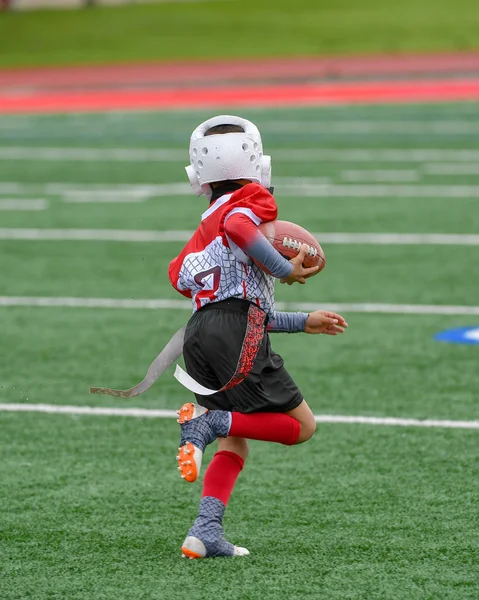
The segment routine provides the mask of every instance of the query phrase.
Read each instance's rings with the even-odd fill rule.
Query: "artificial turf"
[[[253,555],[245,559],[188,562],[179,558],[178,547],[194,516],[200,487],[186,484],[177,477],[172,450],[177,442],[177,426],[173,421],[112,418],[4,414],[1,418],[2,484],[2,551],[1,597],[9,600],[29,598],[174,599],[224,597],[283,599],[321,598],[332,599],[477,599],[477,531],[474,526],[478,475],[477,432],[322,425],[316,438],[309,444],[293,448],[254,443],[247,468],[241,476],[224,525],[231,539],[248,547]]]
[[[295,56],[350,53],[390,53],[436,51],[466,51],[479,47],[479,9],[475,0],[458,0],[453,5],[445,0],[439,2],[431,0],[404,0],[400,3],[389,0],[367,0],[360,3],[350,0],[302,0],[292,3],[287,0],[268,0],[260,3],[251,0],[189,3],[179,2],[113,7],[91,7],[75,11],[45,10],[22,13],[13,12],[0,14],[0,65],[5,67],[59,64],[63,65],[181,59],[192,61],[207,58],[253,58],[259,56]]]
[[[227,512],[226,531],[230,539],[249,548],[252,556],[245,560],[183,561],[178,549],[195,513],[201,485],[188,486],[178,478],[174,458],[179,431],[174,420],[14,413],[0,412],[0,599],[169,599],[225,597],[285,599],[476,599],[479,593],[477,515],[479,447],[477,430],[320,424],[314,440],[295,449],[256,442]],[[315,413],[457,420],[479,420],[477,346],[442,344],[432,338],[440,329],[478,325],[478,317],[454,315],[359,314],[345,313],[351,327],[340,337],[277,334],[273,341]],[[128,387],[140,380],[152,359],[188,317],[188,310],[148,310],[16,307],[0,307],[1,402],[176,409],[188,396],[168,371],[147,394],[127,403],[114,397],[88,395],[90,385]],[[313,231],[453,233],[477,233],[475,175],[445,177],[426,173],[428,161],[392,162],[349,160],[275,161],[275,151],[306,148],[341,149],[351,145],[346,136],[324,138],[313,131],[294,134],[274,133],[273,122],[340,123],[347,121],[426,121],[478,124],[477,104],[461,105],[296,110],[247,112],[263,130],[276,177],[325,177],[339,185],[345,170],[409,169],[418,173],[418,197],[294,198],[277,191],[281,217],[300,222]],[[62,182],[72,189],[97,183],[114,190],[115,184],[160,184],[184,181],[183,158],[170,161],[46,160],[1,161],[0,199],[45,197],[51,204],[42,212],[1,211],[1,228],[192,229],[204,208],[204,201],[193,196],[153,197],[138,203],[72,204],[45,184]],[[278,299],[289,302],[337,302],[477,305],[478,246],[326,245],[327,270],[304,286],[278,286]],[[0,240],[0,295],[179,299],[165,277],[168,260],[182,247],[179,243],[143,243]],[[1,147],[98,147],[149,148],[187,148],[187,133],[205,115],[185,113],[0,118]],[[458,126],[459,134],[355,134],[355,148],[387,149],[478,150],[477,138]],[[457,183],[470,186],[470,198],[421,198],[421,185],[450,186]]]

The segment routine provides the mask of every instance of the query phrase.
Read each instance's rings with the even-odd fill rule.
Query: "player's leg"
[[[182,555],[191,558],[199,558],[219,556],[243,556],[249,554],[246,549],[235,546],[224,539],[222,523],[224,513],[237,479],[242,469],[249,452],[248,441],[242,438],[229,437],[218,439],[218,452],[216,452],[205,473],[203,485],[203,490],[198,513],[194,523],[182,545]]]
[[[294,445],[310,439],[315,429],[314,418],[300,391],[284,366],[283,359],[272,351],[269,338],[266,334],[251,371],[247,378],[239,385],[224,392],[208,396],[197,395],[198,402],[209,409],[208,413],[198,405],[187,403],[180,409],[181,439],[178,456],[178,464],[181,475],[186,481],[193,482],[198,478],[204,449],[216,438],[229,436]],[[197,326],[185,345],[184,354],[187,369],[203,383],[221,384],[228,380],[235,368],[245,329],[246,314],[218,309],[192,318]],[[232,343],[227,345],[218,333],[229,332]]]
[[[300,405],[287,413],[291,417],[297,420],[300,424],[300,432],[298,437],[297,444],[305,442],[312,438],[316,430],[316,421],[313,413],[305,400],[303,400]]]

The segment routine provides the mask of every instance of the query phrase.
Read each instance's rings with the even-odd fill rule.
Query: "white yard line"
[[[143,418],[163,418],[170,419],[177,418],[176,410],[158,409],[126,408],[58,405],[38,404],[19,404],[1,403],[0,411],[11,412],[37,412],[51,414],[84,415],[95,416],[117,416]],[[415,419],[380,417],[331,415],[320,414],[315,416],[315,420],[320,423],[341,424],[360,424],[407,427],[436,428],[465,429],[479,429],[479,421],[443,420]]]
[[[479,198],[479,185],[462,184],[442,185],[435,184],[375,183],[358,184],[348,183],[341,184],[327,183],[328,179],[324,177],[291,177],[278,178],[277,193],[278,197],[348,198],[383,198],[387,200],[398,198],[429,198],[433,200],[437,198]],[[59,196],[67,203],[126,202],[140,202],[147,198],[182,196],[193,198],[191,187],[187,182],[177,182],[158,184],[82,184],[73,182],[69,183],[35,183],[20,185],[14,182],[4,182],[0,187],[1,194],[3,184],[6,191],[16,188],[19,193],[47,194]]]
[[[309,149],[303,148],[277,149],[272,152],[274,161],[299,162],[405,162],[479,162],[479,150],[447,149],[431,149],[427,148],[409,149],[388,148],[380,149],[359,148],[347,149],[321,149],[313,147]],[[106,148],[36,147],[0,146],[0,159],[9,160],[68,161],[145,162],[181,162],[188,163],[188,151],[176,148]]]
[[[277,197],[305,197],[328,198],[342,198],[346,199],[359,198],[382,198],[389,200],[396,198],[429,198],[433,200],[440,198],[479,198],[479,185],[438,185],[422,184],[412,185],[399,183],[379,184],[326,184],[300,183],[292,184],[286,183],[277,188]]]
[[[5,146],[0,148],[0,159],[13,160],[68,161],[98,161],[121,162],[151,161],[168,162],[188,161],[188,150],[170,149],[138,148],[110,148],[34,147],[25,147]]]
[[[284,120],[282,121],[267,121],[261,126],[262,131],[274,134],[283,133],[340,134],[352,134],[356,135],[379,134],[422,135],[426,134],[435,135],[477,135],[479,131],[479,121],[410,121],[352,120],[330,121],[325,122],[319,121]]]
[[[154,243],[171,242],[187,242],[194,232],[188,230],[164,231],[142,230],[76,229],[0,228],[0,240],[21,240],[34,241],[38,240],[57,241],[108,241],[132,243],[150,242]],[[333,244],[348,245],[353,244],[376,245],[442,245],[479,246],[479,234],[442,234],[358,233],[338,232],[336,233],[316,233],[312,234],[323,244]]]
[[[373,170],[366,169],[362,170],[344,170],[340,172],[341,179],[347,182],[389,182],[387,183],[396,182],[415,182],[419,181],[421,177],[418,170],[408,170],[404,169],[400,170]]]
[[[445,149],[430,149],[426,148],[410,149],[387,148],[381,149],[358,148],[350,149],[336,149],[303,148],[299,149],[277,149],[272,152],[273,160],[278,161],[303,162],[307,163],[318,162],[357,162],[362,163],[366,162],[383,163],[405,163],[410,162],[414,163],[433,162],[474,162],[479,161],[479,150]]]
[[[427,163],[422,166],[422,170],[429,175],[449,176],[466,175],[479,176],[479,162],[475,163],[471,163]]]
[[[74,196],[69,196],[62,198],[63,202],[70,204],[117,204],[140,203],[147,201],[149,197],[148,196],[121,194],[121,195],[115,192],[110,192],[102,194],[98,194],[97,192],[89,192]]]
[[[27,240],[70,241],[76,241],[80,240],[89,241],[141,242],[184,242],[190,239],[192,235],[193,231],[162,231],[124,230],[80,229],[28,229],[0,228],[0,239]]]
[[[187,300],[149,299],[131,299],[62,297],[36,297],[0,296],[0,307],[50,307],[73,308],[107,308],[130,309],[145,309],[156,310],[167,309],[192,311],[191,302]],[[364,313],[412,315],[430,315],[479,316],[479,306],[451,305],[419,305],[368,303],[291,303],[277,302],[275,307],[279,310],[296,310],[309,312],[320,309],[348,313]]]
[[[46,210],[49,205],[49,200],[41,198],[31,199],[10,198],[6,199],[0,198],[0,211],[37,211]]]
[[[66,186],[51,184],[48,189],[55,194],[54,189],[62,196],[62,200],[67,203],[113,203],[142,202],[153,197],[163,196],[192,195],[192,190],[190,184],[186,183],[165,183],[167,184],[147,185],[134,185],[119,187],[113,185],[104,189],[94,188],[72,189],[64,188]]]
[[[16,182],[0,182],[0,194],[12,194],[23,193],[26,189],[26,185]],[[30,187],[27,189],[31,189]]]
[[[383,198],[388,200],[394,198],[479,198],[479,185],[438,185],[420,184],[412,185],[399,183],[361,184],[342,184],[324,183],[324,178],[283,178],[276,190],[278,197],[285,197],[350,198]],[[154,197],[191,196],[192,192],[189,183],[167,183],[158,185],[144,186],[132,186],[128,189],[118,189],[117,202],[121,203],[129,193],[133,196],[139,195],[143,198]],[[116,192],[115,186],[102,191],[98,196],[100,189],[84,186],[82,190],[77,190],[77,197],[73,198],[70,190],[58,188],[57,192],[53,192],[53,188],[50,184],[45,191],[62,195],[65,202],[104,202],[101,194],[105,194],[110,202],[115,202]],[[70,184],[77,187],[79,184]],[[137,199],[129,201],[142,201]]]

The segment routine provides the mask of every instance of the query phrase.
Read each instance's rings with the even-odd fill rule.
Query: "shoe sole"
[[[183,543],[181,550],[182,550],[182,557],[192,559],[201,559],[205,558],[207,553],[206,548],[202,541],[200,539],[193,536],[187,536]]]
[[[206,554],[207,554],[206,547],[200,539],[193,536],[188,536],[183,543],[181,550],[183,558],[196,559],[202,559],[207,557]],[[247,556],[251,553],[245,548],[234,546],[234,555],[231,557],[238,557]]]
[[[181,478],[190,483],[194,482],[198,479],[201,468],[202,458],[203,452],[190,442],[186,442],[184,445],[178,448],[178,454],[176,457]],[[177,413],[178,417],[177,422],[181,425],[192,420],[208,411],[190,402],[183,405]]]

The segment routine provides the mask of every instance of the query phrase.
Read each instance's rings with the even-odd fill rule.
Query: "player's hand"
[[[335,335],[343,333],[348,326],[348,324],[342,316],[333,312],[322,310],[318,310],[308,315],[304,332],[311,334],[320,334]]]
[[[307,278],[315,274],[319,271],[319,266],[307,268],[303,268],[303,262],[309,249],[307,245],[303,244],[297,256],[289,261],[293,264],[293,270],[289,276],[280,280],[281,283],[287,283],[289,286],[296,282],[301,284],[305,284]]]

